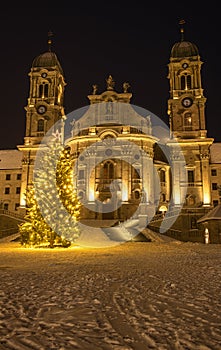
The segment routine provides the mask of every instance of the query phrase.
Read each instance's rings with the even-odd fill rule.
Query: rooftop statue
[[[123,85],[123,89],[124,93],[127,93],[128,92],[128,88],[130,88],[130,84],[128,82],[124,82]]]
[[[98,87],[95,83],[92,87],[93,87],[93,95],[96,95],[97,93]]]
[[[115,82],[110,74],[109,76],[106,80],[107,86],[107,90],[113,90],[114,86],[115,86]]]

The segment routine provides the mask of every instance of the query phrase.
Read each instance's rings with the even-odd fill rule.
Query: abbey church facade
[[[123,222],[136,215],[142,225],[147,225],[154,230],[158,230],[165,217],[170,220],[179,209],[179,214],[168,228],[168,233],[175,237],[198,241],[203,233],[197,221],[221,203],[220,189],[221,181],[221,145],[207,136],[205,109],[207,100],[204,94],[201,77],[202,62],[197,45],[183,39],[181,34],[181,40],[173,45],[168,65],[169,96],[168,103],[168,129],[162,138],[153,115],[145,115],[144,111],[130,104],[132,94],[128,83],[124,83],[121,92],[116,91],[114,78],[110,75],[106,79],[106,88],[102,93],[98,93],[96,84],[88,97],[89,107],[79,119],[72,120],[70,134],[65,140],[65,146],[69,147],[76,172],[76,190],[83,205],[82,220],[99,221],[105,220]],[[5,165],[0,169],[1,182],[0,195],[2,209],[24,213],[25,207],[25,193],[28,186],[32,183],[35,160],[39,147],[49,131],[58,132],[63,137],[62,133],[68,118],[65,114],[64,95],[66,85],[63,71],[56,54],[49,47],[48,51],[36,57],[33,61],[29,75],[30,79],[30,89],[26,109],[26,127],[24,141],[13,154],[14,166],[10,165],[10,160],[6,161],[10,151],[0,151],[0,157]]]

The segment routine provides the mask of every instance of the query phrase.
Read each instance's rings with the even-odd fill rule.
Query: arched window
[[[103,170],[103,175],[104,179],[114,179],[114,164],[110,161],[108,161],[104,163]]]
[[[44,132],[44,121],[45,120],[41,119],[39,121],[38,119],[37,131],[40,132]]]
[[[181,78],[181,90],[188,90],[192,88],[192,82],[191,75],[182,75]]]
[[[181,89],[184,90],[185,88],[185,77],[183,74],[181,77]]]
[[[39,98],[41,98],[48,97],[49,85],[44,83],[42,84],[40,84],[39,87]]]
[[[135,199],[139,199],[140,197],[140,193],[137,189],[134,193]]]

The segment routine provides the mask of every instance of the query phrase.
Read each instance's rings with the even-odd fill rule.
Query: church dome
[[[182,41],[174,44],[171,51],[171,57],[174,58],[178,58],[196,56],[200,54],[196,45],[188,41]]]
[[[44,68],[48,68],[57,66],[62,74],[63,74],[63,70],[62,69],[59,61],[55,53],[50,51],[48,51],[38,56],[33,60],[32,67],[33,68],[39,67]]]

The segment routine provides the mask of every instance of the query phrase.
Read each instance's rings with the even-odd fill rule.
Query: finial
[[[107,85],[107,90],[113,90],[115,83],[111,75],[108,75],[110,76],[106,79]]]
[[[48,33],[48,51],[51,51],[52,39],[51,39],[53,35],[53,33],[54,32],[50,31]]]
[[[179,21],[181,36],[181,41],[184,41],[184,24],[186,23],[184,19],[182,19]]]

